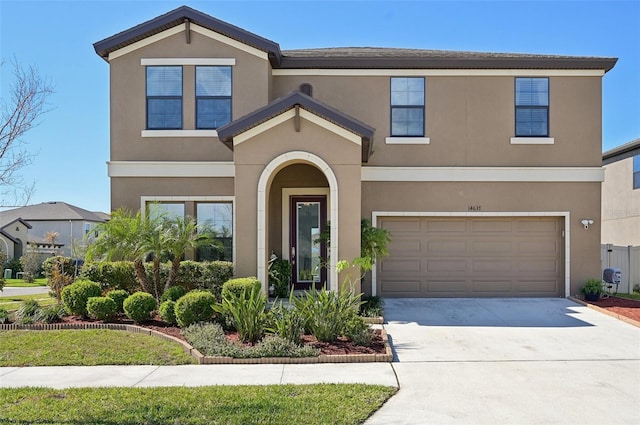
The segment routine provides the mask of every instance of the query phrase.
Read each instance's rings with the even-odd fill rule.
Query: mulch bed
[[[303,343],[307,343],[320,350],[321,354],[330,355],[371,354],[386,354],[386,349],[385,344],[382,338],[382,332],[376,328],[371,346],[367,347],[354,345],[352,342],[345,338],[340,337],[337,341],[329,343],[318,342],[312,335],[303,335]],[[179,327],[171,326],[160,320],[157,316],[156,318],[138,326],[151,329],[171,336],[181,340],[186,341]],[[103,323],[105,322],[89,319],[83,319],[76,316],[68,316],[63,318],[63,323]],[[126,324],[133,325],[133,321],[124,317],[120,317],[108,323]],[[238,341],[238,335],[234,332],[228,332],[227,337],[229,340]]]
[[[587,302],[617,314],[640,322],[640,300],[635,300],[611,296],[610,297],[602,299],[596,302]]]

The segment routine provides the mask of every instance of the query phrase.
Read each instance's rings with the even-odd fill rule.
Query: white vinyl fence
[[[612,267],[621,269],[622,278],[617,292],[626,293],[632,293],[634,285],[640,285],[640,246],[615,246],[611,244],[603,244],[601,247],[601,260],[602,270]]]

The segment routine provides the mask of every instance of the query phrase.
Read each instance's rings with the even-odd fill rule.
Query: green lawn
[[[32,283],[28,283],[21,279],[6,279],[6,285],[4,286],[11,287],[28,287],[47,286],[47,279],[45,278],[38,278]]]
[[[55,304],[58,301],[54,298],[50,297],[48,293],[43,294],[26,295],[12,296],[8,296],[0,297],[0,307],[1,307],[9,311],[13,311],[18,309],[22,301],[33,299],[37,301],[40,306],[46,306]]]
[[[319,385],[235,386],[144,388],[78,388],[61,390],[37,388],[0,389],[0,423],[22,424],[73,425],[95,424],[110,425],[122,424],[187,425],[213,425],[217,424],[234,425],[258,424],[287,425],[361,424],[389,398],[396,392],[395,388],[357,384],[323,384]]]
[[[640,294],[636,293],[632,294],[625,294],[619,293],[615,296],[622,298],[632,299],[636,300],[640,300]]]
[[[184,352],[179,344],[152,336],[121,331],[101,330],[76,330],[30,331],[23,330],[9,331],[0,331],[0,366],[82,366],[105,365],[171,365],[195,363],[195,359]]]

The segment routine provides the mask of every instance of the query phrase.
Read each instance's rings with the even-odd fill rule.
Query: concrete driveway
[[[386,424],[640,424],[640,329],[565,299],[385,299],[385,327],[392,341],[396,358],[393,364],[401,390],[365,423],[370,425]]]

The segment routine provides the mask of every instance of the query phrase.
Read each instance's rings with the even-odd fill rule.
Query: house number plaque
[[[468,211],[475,212],[481,211],[482,209],[481,205],[471,205],[469,206],[468,207]]]

